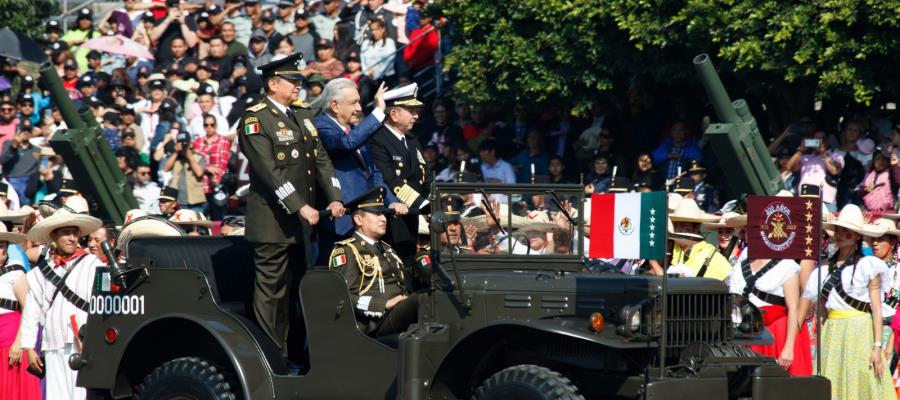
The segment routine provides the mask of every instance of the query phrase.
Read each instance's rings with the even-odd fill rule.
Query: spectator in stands
[[[799,171],[800,175],[799,186],[807,184],[819,187],[823,203],[831,213],[837,211],[837,205],[836,201],[837,193],[836,180],[844,165],[844,158],[841,154],[829,151],[825,131],[816,131],[811,138],[818,140],[817,146],[812,147],[802,144],[788,162],[788,169],[795,172]]]
[[[335,27],[340,21],[340,15],[342,7],[342,0],[322,0],[323,12],[312,17],[311,20],[316,32],[321,39],[332,40],[336,39],[334,36]]]
[[[289,37],[283,36],[278,39],[278,40],[274,49],[274,55],[288,56],[295,53],[293,42],[291,41]]]
[[[480,143],[485,140],[494,136],[495,124],[488,121],[487,120],[486,116],[480,108],[471,108],[471,121],[463,126],[463,137],[466,143],[469,145],[470,149],[474,150],[478,148]]]
[[[327,81],[341,76],[345,70],[342,62],[334,57],[334,48],[331,41],[326,39],[321,39],[315,47],[317,57],[316,61],[309,62],[306,68],[301,71],[301,74],[306,77],[315,74],[321,75]]]
[[[179,208],[202,212],[206,207],[206,197],[204,191],[204,177],[207,171],[204,158],[200,155],[195,153],[191,145],[190,137],[187,132],[179,132],[176,136],[173,153],[166,158],[163,168],[165,172],[171,172],[173,176],[169,185],[179,190],[177,201]]]
[[[210,67],[213,72],[212,79],[217,81],[221,81],[230,77],[232,73],[233,64],[232,57],[227,55],[227,45],[221,36],[217,36],[210,39],[209,44],[209,54],[205,59],[210,65]]]
[[[136,114],[140,115],[141,123],[140,122],[141,130],[153,140],[157,131],[157,127],[160,123],[160,108],[166,97],[166,82],[161,75],[156,75],[149,81],[150,97],[140,102],[134,106]]]
[[[338,59],[344,61],[350,54],[355,53],[359,54],[361,50],[360,44],[355,41],[353,35],[354,29],[352,23],[341,23],[336,25],[334,31],[334,38],[332,42],[335,46],[334,56]]]
[[[278,5],[278,15],[275,24],[276,31],[283,36],[288,36],[293,32],[295,28],[293,19],[295,8],[292,0],[279,0]],[[297,9],[305,9],[305,4],[303,4]]]
[[[131,39],[142,45],[143,45],[149,49],[152,47],[151,35],[150,33],[156,25],[156,19],[152,11],[149,10],[140,15],[140,23],[133,33]]]
[[[670,133],[670,137],[665,139],[653,152],[654,165],[662,170],[665,179],[670,179],[676,176],[680,167],[686,167],[691,160],[695,160],[702,161],[702,155],[700,150],[692,139],[688,138],[689,131],[687,123],[683,121],[678,121],[671,125]]]
[[[189,55],[188,52],[189,48],[185,39],[180,36],[174,36],[170,42],[171,60],[165,61],[158,60],[158,62],[163,63],[175,64],[181,70],[186,74],[193,74],[196,70],[198,60],[194,57]]]
[[[872,160],[872,169],[867,175],[860,190],[860,194],[868,211],[888,211],[893,209],[895,201],[893,180],[891,174],[890,161],[887,155],[881,151],[876,151]]]
[[[604,193],[608,191],[610,187],[612,176],[608,156],[604,154],[599,154],[595,156],[592,169],[585,177],[587,185],[586,192],[595,193]]]
[[[245,55],[248,53],[247,44],[237,40],[236,30],[234,22],[224,22],[221,27],[220,32],[221,36],[227,47],[226,53],[228,56]],[[250,31],[246,33],[248,42],[249,42]]]
[[[564,160],[560,157],[554,154],[550,159],[548,166],[549,183],[558,184],[576,183],[567,172],[566,174],[566,168]]]
[[[298,7],[294,14],[293,26],[294,28],[292,32],[285,33],[285,36],[289,37],[293,44],[295,50],[303,54],[302,60],[308,61],[315,57],[315,44],[319,39],[317,31],[311,30],[310,16],[304,7]]]
[[[145,163],[138,164],[135,174],[133,194],[138,203],[140,209],[149,214],[160,214],[159,203],[159,198],[161,190],[157,183],[152,180],[151,169],[149,165]]]
[[[222,35],[234,35],[234,40],[246,47],[249,42],[251,32],[253,31],[254,25],[249,15],[241,12],[244,7],[244,2],[240,0],[225,0],[224,11],[221,15],[215,17],[211,17],[211,21],[217,24],[217,20],[224,18],[222,26]],[[228,34],[225,30],[229,30]],[[229,54],[233,54],[229,50]]]
[[[528,132],[526,139],[526,149],[523,150],[510,161],[516,172],[516,181],[519,183],[531,183],[533,175],[547,176],[550,158],[543,150],[541,133],[538,129],[534,128]]]
[[[387,32],[385,26],[385,22],[379,19],[374,19],[369,22],[369,31],[367,36],[362,43],[361,50],[361,54],[362,68],[365,74],[375,81],[390,80],[394,74],[394,55],[396,51],[396,46],[394,40],[387,36]]]
[[[89,8],[82,8],[79,12],[76,21],[76,25],[68,30],[61,40],[67,43],[70,52],[74,53],[77,65],[81,66],[79,72],[87,72],[87,61],[86,56],[90,49],[80,46],[86,41],[103,35],[95,28],[92,20],[93,14]]]
[[[4,143],[13,138],[16,132],[16,129],[19,124],[19,120],[17,117],[17,108],[11,97],[7,95],[3,95],[0,98],[0,148],[3,148]]]
[[[230,157],[230,142],[216,131],[219,120],[216,116],[209,114],[203,114],[203,120],[204,136],[196,138],[193,143],[193,152],[202,157],[205,168],[205,173],[203,177],[203,192],[206,197],[210,218],[214,220],[220,220],[224,214],[224,209],[214,197],[222,194],[221,182],[222,178],[227,171]]]
[[[481,172],[485,182],[492,183],[502,183],[511,184],[516,183],[516,176],[512,165],[504,160],[500,159],[497,155],[497,146],[496,141],[489,139],[481,142],[478,148],[481,161]]]
[[[2,152],[0,155],[0,164],[2,168],[3,175],[19,196],[21,206],[31,204],[31,199],[26,196],[26,189],[32,176],[38,172],[38,161],[40,154],[40,150],[31,144],[29,140],[31,136],[30,130],[26,129],[19,129],[13,138],[3,143]]]
[[[19,97],[18,102],[18,118],[20,121],[29,120],[33,126],[37,126],[41,122],[41,118],[39,114],[35,112],[35,100],[31,94],[24,94]]]
[[[354,25],[356,32],[354,36],[357,43],[361,43],[365,35],[365,31],[369,26],[369,22],[376,19],[383,21],[387,31],[387,37],[397,40],[397,28],[394,22],[395,15],[383,7],[385,0],[369,0],[357,13],[354,18]]]
[[[207,116],[216,119],[216,133],[220,136],[225,137],[229,136],[229,128],[228,123],[224,115],[219,112],[216,106],[216,102],[217,98],[211,85],[203,85],[199,90],[199,94],[197,100],[197,104],[199,105],[200,113],[193,117],[189,123],[189,131],[193,139],[204,137],[208,130],[204,121]]]
[[[644,186],[655,189],[660,187],[658,180],[658,173],[653,167],[653,160],[651,154],[647,153],[640,153],[635,160],[634,171],[631,177],[631,182],[635,184],[641,183]]]
[[[257,28],[251,36],[249,44],[249,59],[252,65],[257,68],[270,62],[273,56],[268,47],[269,43],[263,31],[258,29]]]
[[[262,12],[260,19],[260,27],[258,28],[264,35],[268,42],[268,47],[272,53],[277,47],[277,42],[283,37],[275,28],[275,15],[269,10]]]
[[[168,15],[150,32],[152,42],[157,44],[157,50],[155,54],[155,60],[157,64],[168,65],[175,57],[172,47],[172,42],[177,38],[182,38],[187,46],[186,54],[191,55],[195,54],[193,50],[200,41],[196,35],[197,27],[195,20],[186,18],[186,12],[179,6],[167,8]]]
[[[409,43],[403,53],[404,60],[409,69],[414,72],[418,69],[426,68],[434,64],[435,60],[435,55],[439,45],[440,37],[437,31],[440,28],[434,24],[435,19],[440,17],[440,11],[437,6],[431,5],[424,10],[420,17],[420,26],[408,35]]]

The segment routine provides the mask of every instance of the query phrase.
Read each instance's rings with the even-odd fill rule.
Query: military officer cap
[[[631,183],[629,179],[624,177],[615,177],[614,181],[609,190],[609,192],[614,193],[625,193],[631,191],[632,187]]]
[[[637,191],[638,190],[646,188],[652,188],[651,183],[648,178],[643,178],[633,183],[633,189]]]
[[[808,184],[804,184],[800,186],[800,197],[820,197],[820,186]]]
[[[676,187],[674,191],[676,193],[689,193],[693,192],[694,188],[694,184],[692,180],[679,178],[677,181]]]
[[[295,52],[295,53],[260,66],[258,68],[262,73],[263,80],[266,80],[276,76],[291,80],[302,80],[305,78],[299,73],[301,72],[299,66],[302,56],[301,52]]]
[[[420,107],[424,105],[417,97],[418,87],[416,83],[411,83],[411,84],[385,92],[383,97],[387,107],[399,106],[404,107]]]
[[[694,160],[691,162],[691,166],[688,172],[692,174],[697,173],[706,173],[706,168],[700,161]]]
[[[379,213],[389,213],[390,209],[384,206],[384,187],[375,187],[352,200],[347,204],[347,208],[353,211],[360,210]]]
[[[170,187],[166,186],[161,192],[159,196],[159,201],[176,201],[178,196],[178,188]]]
[[[441,197],[441,212],[446,222],[459,222],[461,209],[463,208],[464,202],[463,198],[459,195],[454,194],[446,195]]]

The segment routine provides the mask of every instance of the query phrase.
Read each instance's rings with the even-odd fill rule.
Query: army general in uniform
[[[250,174],[250,187],[247,200],[247,224],[245,234],[247,240],[253,243],[256,274],[254,297],[254,313],[261,327],[287,357],[287,341],[290,317],[290,293],[310,265],[314,255],[311,244],[312,229],[318,223],[319,213],[314,205],[317,183],[329,203],[327,207],[332,217],[340,217],[345,212],[341,201],[340,184],[334,177],[332,164],[319,139],[313,123],[314,113],[308,109],[291,105],[298,97],[302,77],[297,65],[302,54],[295,54],[260,66],[267,95],[258,103],[247,108],[238,128],[240,150],[248,159]]]
[[[385,195],[383,187],[376,187],[349,203],[348,208],[352,210],[352,216],[354,231],[350,238],[337,242],[330,256],[330,268],[341,273],[346,280],[359,329],[369,336],[381,336],[405,331],[409,325],[417,320],[418,312],[418,295],[409,292],[406,288],[404,266],[400,257],[389,244],[381,240],[387,230],[387,216],[394,212],[383,205]]]

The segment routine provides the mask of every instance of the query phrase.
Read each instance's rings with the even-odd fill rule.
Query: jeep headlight
[[[741,306],[737,304],[732,304],[731,313],[731,319],[733,326],[738,327],[741,325],[744,319],[743,311]]]
[[[622,333],[629,336],[639,331],[641,323],[641,305],[635,305],[633,306],[626,306],[621,309],[620,316],[623,324],[621,329]]]

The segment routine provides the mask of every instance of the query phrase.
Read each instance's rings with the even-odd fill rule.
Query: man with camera
[[[206,172],[206,166],[204,158],[200,154],[196,154],[192,149],[190,136],[187,132],[181,131],[176,136],[176,141],[174,145],[174,152],[164,161],[163,170],[172,173],[172,179],[168,185],[178,190],[177,202],[182,209],[189,209],[199,212],[203,212],[206,206],[206,197],[204,193],[203,178]]]
[[[26,189],[31,178],[38,170],[38,160],[40,155],[40,151],[37,147],[33,146],[29,140],[32,136],[30,128],[21,126],[13,138],[4,143],[0,159],[3,174],[7,179],[18,195],[22,205],[30,204],[30,200],[26,195]]]
[[[196,33],[198,28],[193,18],[186,18],[188,13],[185,9],[185,5],[181,4],[180,0],[166,0],[167,15],[150,33],[151,39],[154,43],[158,43],[155,58],[157,65],[170,65],[172,60],[188,55],[194,55],[193,51],[199,42],[199,39]],[[176,43],[176,47],[180,54],[176,55],[173,51],[173,42],[177,38],[181,39]],[[186,48],[179,47],[186,46]]]
[[[822,201],[831,213],[837,211],[836,197],[837,193],[837,181],[844,164],[844,158],[839,154],[828,150],[826,133],[822,131],[817,131],[810,137],[803,139],[798,149],[788,162],[787,168],[792,171],[800,173],[800,186],[807,184],[819,187],[822,195]]]

